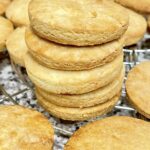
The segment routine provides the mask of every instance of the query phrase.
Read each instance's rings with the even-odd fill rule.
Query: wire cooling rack
[[[138,114],[136,110],[129,105],[126,100],[127,98],[125,89],[125,85],[123,83],[122,94],[120,100],[113,110],[109,113],[104,115],[87,121],[79,122],[74,122],[64,121],[59,119],[52,116],[42,108],[38,105],[34,94],[34,88],[27,75],[25,69],[15,64],[11,61],[10,65],[9,62],[8,56],[6,53],[6,57],[4,54],[3,59],[8,61],[8,66],[12,65],[11,66],[15,72],[12,73],[14,77],[15,75],[16,85],[19,85],[19,87],[14,93],[13,86],[11,92],[7,90],[7,89],[1,81],[3,78],[0,81],[0,104],[9,105],[13,104],[22,105],[26,107],[32,108],[41,112],[48,118],[53,125],[53,126],[55,130],[55,139],[54,150],[62,150],[64,146],[68,139],[73,133],[76,130],[81,126],[89,122],[113,115],[126,115],[131,116],[149,121],[144,117],[142,115]],[[124,78],[124,82],[126,81],[129,70],[137,64],[138,64],[142,61],[145,61],[150,60],[150,35],[146,34],[143,39],[143,40],[138,43],[138,44],[131,47],[124,48],[124,62],[126,70],[126,73]],[[8,85],[11,81],[10,77],[9,79],[3,75]]]

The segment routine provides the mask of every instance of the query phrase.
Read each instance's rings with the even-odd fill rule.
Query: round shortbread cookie
[[[26,108],[24,108],[20,106],[7,106],[1,105],[0,108],[0,149],[3,150],[52,150],[54,137],[54,131],[52,126],[46,118],[40,113],[36,111]]]
[[[28,50],[28,47],[26,46],[25,39],[25,33],[26,27],[23,27],[19,28],[19,27],[14,30],[14,31],[9,37],[6,42],[6,46],[8,50],[10,56],[13,61],[17,64],[24,67],[25,66],[24,63],[24,57]]]
[[[135,12],[131,10],[127,9],[127,11],[129,15],[129,25],[127,30],[123,36],[124,36],[125,40],[125,46],[129,46],[135,44],[141,39],[142,39],[147,30],[147,24],[146,20],[142,15],[138,14]]]
[[[64,150],[149,150],[150,148],[150,142],[149,144],[150,138],[150,123],[145,121],[129,117],[123,116],[117,116],[113,117],[110,117],[90,123],[86,125],[81,127],[80,129],[76,131],[65,146]]]
[[[150,61],[148,62],[143,62],[140,64],[136,66],[129,72],[126,83],[126,89],[128,97],[129,102],[134,106],[141,114],[150,119]]]
[[[60,118],[64,120],[77,121],[86,120],[97,117],[98,116],[105,114],[113,109],[113,108],[119,99],[119,94],[111,99],[105,103],[101,104],[91,107],[83,108],[79,108],[63,107],[56,105],[53,104],[48,101],[41,96],[40,94],[36,93],[38,103],[44,108],[51,114],[56,117]]]
[[[123,8],[113,2],[108,2],[105,0],[82,0],[78,1],[72,0],[50,0],[52,1],[46,0],[32,0],[29,6],[29,15],[32,27],[37,34],[42,37],[54,42],[69,45],[85,46],[90,45],[96,45],[104,43],[120,38],[126,30],[128,26],[128,16]]]
[[[41,65],[37,62],[28,54],[27,54],[25,58],[25,65],[28,74],[33,83],[38,87],[44,90],[52,93],[61,94],[81,94],[89,92],[95,90],[108,84],[114,80],[120,73],[122,69],[123,65],[123,56],[122,54],[120,55],[115,59],[111,62],[100,67],[89,70],[79,71],[64,71],[47,68]]]
[[[0,16],[0,52],[4,50],[6,45],[6,40],[11,33],[12,33],[13,29],[13,24],[8,20],[3,17]]]
[[[64,107],[81,108],[89,107],[100,104],[104,103],[112,98],[118,93],[121,91],[124,75],[124,69],[121,74],[120,76],[115,79],[114,80],[113,82],[109,84],[104,87],[100,88],[99,89],[88,93],[77,95],[66,95],[54,94],[46,92],[41,89],[36,87],[36,93],[39,93],[45,99],[51,103],[55,104],[56,105]]]
[[[40,63],[47,67],[60,70],[84,70],[91,69],[97,67],[98,67],[114,60],[122,51],[123,42],[122,39],[116,40],[102,45],[96,46],[85,47],[81,47],[65,46],[53,43],[43,39],[37,36],[32,30],[28,28],[26,32],[26,42],[29,49],[30,54]]]
[[[0,0],[0,15],[4,14],[4,13],[11,2],[11,0]]]
[[[124,6],[139,12],[144,13],[150,13],[150,0],[139,0],[141,1],[137,0],[115,0],[115,2],[119,3]]]
[[[9,20],[11,20],[16,27],[21,26],[25,26],[29,25],[29,20],[28,11],[28,7],[30,0],[13,0],[13,1],[9,6],[6,11],[6,15]]]

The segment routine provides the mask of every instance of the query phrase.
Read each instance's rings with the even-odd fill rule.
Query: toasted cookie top
[[[119,116],[121,117],[111,117],[101,120],[90,123],[82,127],[78,130],[75,132],[66,145],[64,149],[67,150],[101,150],[99,149],[106,150],[112,150],[110,149],[117,150],[149,150],[150,148],[149,139],[150,141],[150,123],[138,119],[127,117],[123,117]]]
[[[117,39],[126,31],[128,24],[128,16],[124,10],[118,5],[113,2],[109,2],[105,0],[79,0],[81,1],[69,0],[32,0],[29,5],[29,14],[32,28],[36,31],[36,33],[42,37],[55,42],[63,44],[82,46],[91,45],[95,45],[105,43]]]
[[[28,5],[30,1],[31,0],[13,0],[11,4],[9,6],[6,11],[6,15],[8,19],[12,21],[15,26],[25,26],[29,25],[29,21],[28,10]]]
[[[137,0],[114,0],[124,6],[135,10],[143,13],[150,13],[150,0],[139,0],[141,1]]]
[[[36,111],[21,107],[22,106],[0,106],[0,145],[1,149],[18,150],[25,150],[29,149],[40,150],[50,150],[52,149],[54,132],[52,127],[47,119],[40,113]]]
[[[127,94],[129,98],[129,102],[141,113],[145,116],[149,118],[150,118],[150,61],[146,62],[143,62],[140,64],[134,67],[129,73],[127,78],[126,85]]]

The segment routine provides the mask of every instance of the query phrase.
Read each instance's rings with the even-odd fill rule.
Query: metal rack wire
[[[124,62],[126,69],[126,73],[124,81],[125,80],[126,80],[129,70],[141,61],[145,60],[145,56],[146,58],[146,60],[150,60],[150,47],[148,48],[146,44],[147,40],[150,40],[150,35],[148,34],[147,33],[144,37],[144,39],[137,44],[138,45],[132,47],[128,47],[124,49]],[[21,94],[25,93],[29,91],[33,93],[33,90],[34,88],[32,84],[28,78],[26,74],[24,69],[15,64],[11,61],[11,65],[13,69],[16,73],[17,74],[19,79],[20,79],[21,84],[25,84],[25,88],[13,94],[9,94],[6,90],[1,84],[0,86],[0,90],[2,94],[2,95],[0,98],[0,102],[6,101],[10,101],[14,104],[19,104],[19,102],[15,100],[15,97]],[[123,111],[130,112],[135,117],[140,117],[137,114],[136,110],[128,105],[126,101],[126,95],[125,86],[123,86],[122,93],[122,95],[120,101],[115,107],[113,111]],[[70,137],[73,133],[73,131],[70,131],[66,129],[60,127],[56,125],[54,125],[54,128],[57,134],[67,137]],[[60,148],[56,148],[62,150],[63,148],[63,144],[58,144],[56,141],[55,145]],[[108,116],[108,114],[98,118],[95,119],[102,119],[101,118]],[[59,122],[61,122],[62,121],[55,119]],[[92,119],[91,121],[96,120],[94,119]],[[109,115],[114,115],[110,113]],[[48,116],[51,117],[53,116]],[[150,43],[149,41],[148,43]],[[87,123],[86,121],[85,123]],[[74,124],[73,122],[72,124]],[[142,57],[144,58],[141,58]]]

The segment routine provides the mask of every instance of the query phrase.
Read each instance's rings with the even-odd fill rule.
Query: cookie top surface
[[[145,18],[141,15],[129,9],[127,9],[127,11],[129,15],[129,25],[127,30],[123,36],[124,36],[125,40],[125,46],[127,46],[135,44],[142,38],[143,38],[144,34],[146,33],[147,27],[147,23]]]
[[[119,116],[117,117],[111,117],[101,120],[90,123],[82,127],[78,130],[75,132],[66,145],[64,149],[67,150],[96,150],[100,149],[105,150],[112,150],[110,149],[119,150],[135,150],[136,147],[136,150],[149,150],[150,148],[149,139],[150,141],[150,123],[138,119],[127,117]]]
[[[16,63],[22,66],[24,66],[24,57],[27,51],[28,51],[28,47],[26,46],[25,39],[25,33],[26,27],[19,27],[17,28],[16,28],[13,32],[8,38],[6,42],[6,46],[10,55],[14,61]]]
[[[30,149],[39,150],[52,150],[54,132],[52,127],[47,119],[40,113],[36,111],[21,107],[22,106],[0,106],[0,144],[1,142],[0,147],[1,149],[10,150],[15,150],[19,149],[24,150]]]
[[[31,0],[13,0],[13,1],[9,6],[6,11],[6,15],[8,19],[12,21],[15,26],[25,26],[29,25],[29,21],[28,10],[28,5],[30,1]]]
[[[126,86],[127,94],[129,98],[129,100],[134,107],[141,113],[145,116],[149,118],[150,118],[150,61],[148,62],[143,62],[140,64],[136,66],[129,72],[128,77],[126,82]]]
[[[1,32],[0,37],[0,51],[2,51],[5,47],[6,40],[8,36],[12,33],[13,30],[13,26],[11,22],[3,17],[0,16],[0,34]]]
[[[0,15],[2,15],[5,11],[11,2],[11,0],[0,0]]]
[[[66,46],[47,41],[37,36],[31,29],[32,28],[28,28],[26,31],[26,41],[28,48],[29,46],[29,51],[32,55],[35,58],[41,63],[46,66],[52,68],[62,70],[82,70],[91,69],[105,64],[112,61],[114,59],[121,53],[122,49],[122,39],[116,40],[102,45],[89,47],[82,47]]]
[[[29,5],[29,14],[32,28],[36,31],[36,33],[42,37],[55,42],[63,44],[80,46],[93,45],[105,43],[119,38],[126,30],[128,25],[128,16],[122,8],[118,5],[112,2],[109,2],[105,0],[82,0],[78,1],[72,0],[67,1],[65,0],[32,0]]]
[[[132,9],[133,9],[140,12],[145,13],[150,13],[150,0],[139,0],[141,1],[137,0],[114,0],[124,6],[129,8]]]

